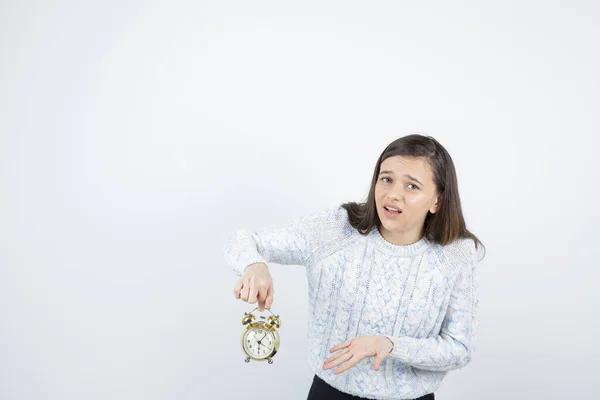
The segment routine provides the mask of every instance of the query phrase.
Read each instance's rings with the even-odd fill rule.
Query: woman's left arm
[[[454,262],[459,269],[459,273],[440,332],[437,336],[429,338],[397,337],[384,335],[393,343],[393,348],[389,356],[397,359],[404,363],[420,369],[435,371],[447,371],[464,367],[470,362],[475,345],[476,314],[478,306],[478,290],[476,282],[477,276],[476,265],[477,261],[474,243],[471,239],[459,239],[449,250],[449,262]]]
[[[463,367],[470,362],[474,346],[478,292],[476,284],[476,251],[474,243],[471,239],[460,239],[447,246],[449,266],[457,270],[457,276],[445,317],[439,334],[430,338],[397,337],[385,335],[361,336],[334,346],[330,351],[333,355],[324,362],[323,369],[331,369],[345,362],[333,374],[344,372],[366,357],[374,357],[374,369],[377,370],[385,358],[392,357],[406,364],[419,369],[434,371],[447,371]]]

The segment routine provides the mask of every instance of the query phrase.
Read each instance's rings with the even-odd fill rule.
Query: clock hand
[[[261,342],[260,342],[257,344],[261,345],[267,349],[269,349],[270,351],[271,348]]]
[[[266,348],[266,349],[271,350],[271,348],[267,346],[260,341],[256,342],[258,343],[258,346],[262,346],[261,345]],[[264,337],[263,338],[264,340]]]

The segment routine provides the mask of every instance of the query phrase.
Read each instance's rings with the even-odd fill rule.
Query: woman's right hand
[[[233,291],[235,297],[251,304],[258,302],[258,308],[261,313],[265,308],[270,309],[272,305],[274,292],[273,281],[268,268],[267,264],[260,262],[251,265],[247,267],[244,273],[235,285]]]

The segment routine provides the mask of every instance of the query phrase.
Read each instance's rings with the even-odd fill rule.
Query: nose
[[[391,193],[390,192],[387,197],[390,202],[398,202],[400,198],[401,197],[395,194]]]
[[[391,189],[390,189],[387,195],[387,196],[390,201],[394,201],[396,202],[400,200],[402,196],[401,192],[402,190],[402,188],[398,189],[399,188],[395,187]]]

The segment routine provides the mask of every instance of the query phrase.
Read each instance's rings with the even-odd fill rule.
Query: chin
[[[390,232],[393,232],[398,230],[397,228],[399,227],[391,225],[387,222],[384,222],[384,220],[381,220],[381,226],[382,226],[387,230]]]

